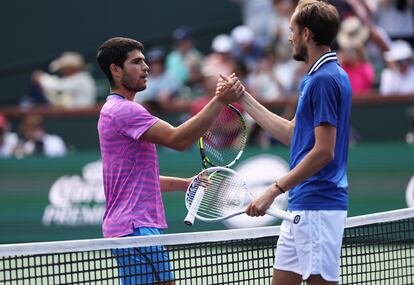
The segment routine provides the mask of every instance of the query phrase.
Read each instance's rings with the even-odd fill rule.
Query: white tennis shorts
[[[343,233],[347,215],[347,211],[320,210],[322,211],[292,211],[302,217],[298,225],[287,221],[283,221],[279,239],[277,245],[274,268],[282,270],[294,272],[302,276],[303,280],[308,279],[310,275],[321,275],[323,279],[334,282],[339,281],[340,269],[340,257]]]

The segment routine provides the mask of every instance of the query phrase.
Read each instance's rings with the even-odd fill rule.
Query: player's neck
[[[331,50],[329,46],[313,46],[308,48],[308,59],[307,63],[308,67],[310,67],[323,55]]]
[[[111,88],[110,92],[111,94],[115,94],[121,96],[130,101],[133,101],[135,96],[135,92],[132,92],[127,90],[123,88],[118,88],[114,87],[116,88]]]

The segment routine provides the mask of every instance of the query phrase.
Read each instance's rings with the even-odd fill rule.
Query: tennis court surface
[[[261,228],[190,233],[172,234],[155,237],[138,237],[111,239],[101,239],[5,245],[0,245],[0,284],[121,284],[120,270],[124,270],[124,277],[142,281],[150,277],[156,280],[172,271],[177,284],[270,284],[274,254],[280,228],[277,226]],[[344,236],[341,263],[341,284],[380,284],[389,285],[414,284],[414,208],[405,209],[348,218]],[[142,255],[143,251],[157,250],[157,245],[163,245],[167,248],[170,261],[168,266],[157,266],[156,259],[147,269],[138,263],[129,265],[128,270],[132,267],[151,272],[154,266],[164,268],[150,276],[127,276],[129,271],[119,267],[113,254],[123,252],[134,255]],[[118,250],[123,248],[136,248],[133,250]],[[158,256],[159,252],[151,253]]]

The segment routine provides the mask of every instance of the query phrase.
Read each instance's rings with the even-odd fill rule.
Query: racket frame
[[[202,221],[209,222],[213,222],[222,221],[233,217],[245,213],[246,208],[238,210],[230,214],[220,217],[212,218],[208,218],[198,215],[197,213],[199,205],[195,207],[189,204],[188,196],[192,190],[192,186],[200,176],[205,175],[204,173],[208,171],[214,171],[210,176],[219,171],[227,171],[238,177],[244,186],[244,190],[240,191],[245,191],[251,201],[254,201],[254,196],[249,192],[245,183],[243,179],[233,170],[229,168],[225,167],[211,167],[200,172],[197,176],[193,178],[186,192],[185,199],[185,204],[188,210],[189,214],[198,219]],[[300,215],[295,214],[279,209],[273,207],[269,207],[266,211],[266,214],[289,221],[295,224],[298,224],[300,220]],[[204,191],[205,187],[198,187],[197,191],[199,190]],[[198,196],[196,192],[192,197],[199,196],[203,197],[203,195],[199,195]],[[199,203],[199,201],[196,202]]]
[[[217,165],[212,162],[208,157],[205,152],[204,144],[203,140],[203,136],[200,137],[198,142],[199,144],[199,148],[202,164],[203,169],[205,169],[209,167],[219,167],[217,166],[226,167],[230,167],[234,165],[240,158],[243,153],[245,147],[247,143],[247,126],[244,118],[240,111],[237,108],[230,104],[226,105],[234,112],[238,115],[240,121],[242,126],[244,136],[246,138],[243,146],[235,158],[229,163],[225,165]]]

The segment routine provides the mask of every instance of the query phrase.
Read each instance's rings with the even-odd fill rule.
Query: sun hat
[[[68,68],[85,69],[86,67],[85,62],[83,57],[80,53],[74,52],[64,52],[60,57],[52,61],[49,66],[49,70],[52,72],[56,72],[64,68]]]
[[[368,39],[370,34],[369,30],[358,17],[354,16],[350,16],[345,18],[341,24],[337,37],[337,41],[339,46],[343,49],[347,49],[356,48],[364,45]]]

